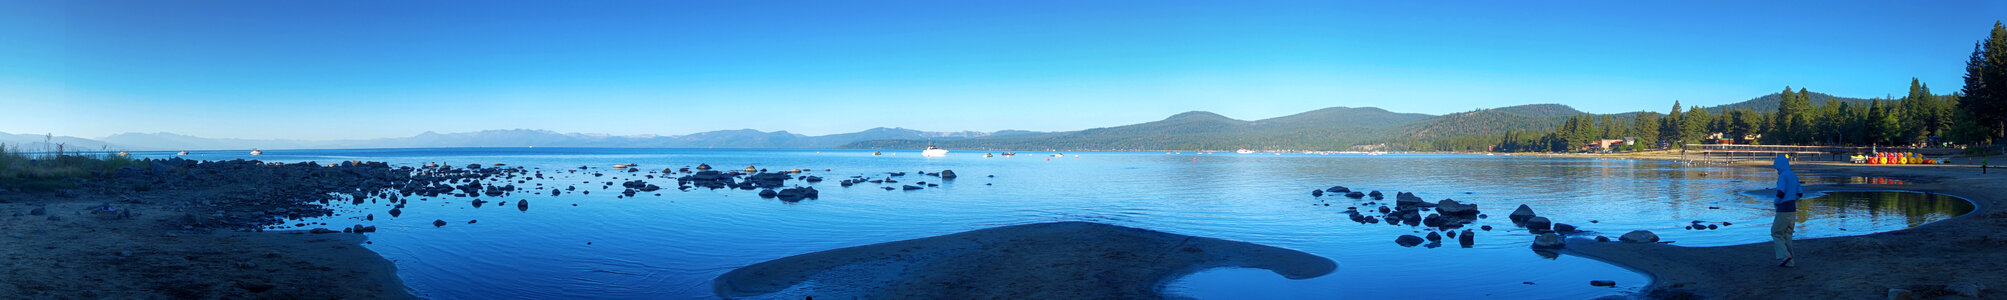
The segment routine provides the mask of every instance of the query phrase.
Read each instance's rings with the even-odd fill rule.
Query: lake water
[[[1469,155],[1316,155],[1065,152],[1020,152],[1016,157],[983,157],[981,152],[958,151],[941,158],[922,157],[918,151],[814,150],[475,148],[469,149],[273,150],[252,158],[241,151],[195,152],[185,158],[209,160],[247,158],[284,162],[364,160],[414,166],[435,162],[453,165],[505,163],[540,170],[554,178],[514,184],[530,190],[487,201],[529,200],[528,211],[504,204],[474,208],[465,197],[411,201],[400,217],[388,218],[386,203],[341,208],[342,215],[322,220],[332,229],[358,224],[379,226],[367,247],[395,262],[399,275],[419,296],[440,299],[548,298],[656,299],[713,298],[710,279],[739,266],[820,250],[926,237],[1004,225],[1059,221],[1089,221],[1298,249],[1338,261],[1339,269],[1328,276],[1292,281],[1262,270],[1213,269],[1173,281],[1169,293],[1200,298],[1584,298],[1631,293],[1649,283],[1645,276],[1597,261],[1567,256],[1548,258],[1529,250],[1532,236],[1503,217],[1519,204],[1529,204],[1541,215],[1613,238],[1629,230],[1648,229],[1679,245],[1726,245],[1768,241],[1769,199],[1739,191],[1770,187],[1775,171],[1660,161]],[[1493,231],[1477,231],[1475,247],[1402,247],[1392,241],[1401,234],[1426,235],[1427,228],[1351,222],[1342,211],[1373,200],[1310,196],[1310,191],[1335,185],[1386,192],[1389,205],[1395,192],[1413,192],[1431,201],[1447,198],[1474,204],[1491,217],[1467,226],[1493,225]],[[1900,229],[1969,212],[1970,204],[1954,198],[1906,193],[1845,193],[1807,200],[1801,237],[1847,235]],[[673,179],[648,179],[610,166],[637,162],[643,171],[708,164],[728,171],[751,165],[772,170],[807,169],[829,181],[808,185],[820,189],[820,199],[791,203],[757,197],[755,191],[694,189],[678,192]],[[885,177],[885,172],[907,172],[900,184],[924,181],[941,186],[917,191],[888,191],[868,182],[844,189],[836,181],[853,176]],[[641,178],[669,189],[621,199],[619,182]],[[916,173],[952,169],[962,177],[949,182]],[[545,188],[576,186],[582,192],[553,196]],[[1853,182],[1887,179],[1806,178],[1807,182]],[[1617,288],[1591,287],[1589,280],[1615,280]],[[1717,230],[1686,230],[1696,220]],[[168,157],[173,153],[147,152],[139,157]]]

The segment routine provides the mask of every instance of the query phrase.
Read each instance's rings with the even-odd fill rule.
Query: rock
[[[1607,280],[1592,280],[1589,285],[1600,287],[1612,287],[1616,285],[1615,281]]]
[[[466,223],[469,224],[474,224],[478,221],[476,220],[470,220]]]
[[[1552,231],[1552,224],[1550,220],[1544,217],[1535,216],[1525,220],[1523,224],[1531,233],[1546,233]]]
[[[1567,233],[1572,233],[1577,231],[1576,227],[1572,225],[1563,223],[1554,223],[1552,226],[1553,231],[1566,234]]]
[[[1474,232],[1469,229],[1464,229],[1461,233],[1457,238],[1459,243],[1461,247],[1466,248],[1471,248],[1474,244]]]
[[[1643,230],[1636,230],[1624,234],[1620,236],[1619,240],[1630,243],[1654,243],[1659,241],[1659,237],[1655,234],[1649,231]]]
[[[1489,231],[1492,230],[1492,226],[1488,225],[1485,225],[1481,226],[1481,229],[1485,231]]]
[[[1365,197],[1364,193],[1353,191],[1355,192],[1350,192],[1345,194],[1344,196],[1349,198],[1358,199]]]
[[[1550,232],[1537,235],[1532,245],[1532,247],[1536,249],[1554,249],[1563,248],[1565,244],[1564,240],[1559,235]]]
[[[1396,243],[1404,247],[1411,247],[1422,244],[1424,239],[1420,237],[1413,235],[1402,235],[1396,239]]]
[[[42,207],[36,207],[38,208],[31,209],[29,213],[29,215],[37,216],[46,215],[46,208]]]
[[[1951,285],[1946,288],[1948,290],[1956,293],[1961,296],[1976,298],[1981,298],[1981,292],[1986,288],[1983,284],[1976,282],[1969,282],[1965,283]]]
[[[1384,193],[1383,195],[1380,191],[1374,190],[1367,194],[1376,200],[1379,200],[1384,198]]]
[[[1350,189],[1342,186],[1333,186],[1325,190],[1326,192],[1335,193],[1341,194],[1350,192]]]
[[[1515,223],[1524,222],[1525,220],[1536,216],[1533,210],[1529,206],[1522,204],[1515,209],[1508,217]]]
[[[1464,204],[1451,199],[1446,199],[1439,201],[1436,205],[1437,212],[1446,215],[1459,216],[1467,218],[1476,216],[1479,212],[1476,204]]]
[[[435,220],[432,224],[436,226],[434,227],[442,227],[448,223],[442,220]]]
[[[1324,190],[1312,190],[1311,194],[1315,197],[1320,197],[1324,194]]]
[[[1609,242],[1610,240],[1608,237],[1604,236],[1597,236],[1595,240],[1599,242]]]
[[[919,190],[923,188],[919,186],[909,185],[903,185],[901,189],[909,191],[912,190]]]
[[[396,217],[400,216],[402,212],[401,209],[397,208],[393,208],[388,212],[392,217]]]
[[[337,231],[325,228],[314,228],[310,230],[309,229],[309,233],[315,234],[319,234],[336,233]]]
[[[1911,300],[1915,298],[1912,291],[1905,289],[1896,288],[1892,288],[1887,291],[1886,295],[1886,299],[1893,300]]]
[[[778,193],[774,190],[770,189],[764,189],[758,193],[758,197],[770,199],[777,197]]]
[[[261,293],[275,288],[276,286],[272,284],[265,283],[243,282],[241,281],[236,284],[240,288],[255,293]]]
[[[944,180],[952,180],[958,177],[952,170],[944,170],[939,173],[939,178],[940,177]]]
[[[1444,226],[1446,222],[1444,217],[1440,215],[1436,214],[1430,214],[1423,218],[1422,223],[1424,226],[1431,227],[1440,227]]]
[[[1425,238],[1429,241],[1438,241],[1442,240],[1443,236],[1436,232],[1430,232]]]

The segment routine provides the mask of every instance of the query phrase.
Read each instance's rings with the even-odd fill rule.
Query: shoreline
[[[1827,299],[1884,298],[1893,289],[1909,290],[1916,298],[1992,294],[1987,287],[2007,287],[2007,275],[1992,270],[2007,268],[2007,252],[1986,250],[2007,247],[2007,233],[1997,232],[2007,226],[2007,211],[2001,210],[2001,187],[2007,187],[2007,174],[1980,174],[1977,165],[1860,165],[1847,163],[1806,161],[1792,164],[1804,176],[1866,176],[1899,178],[1911,183],[1899,185],[1853,184],[1806,185],[1806,191],[1905,191],[1943,194],[1963,198],[1976,207],[1971,213],[1906,229],[1861,235],[1793,240],[1800,264],[1795,268],[1777,268],[1769,242],[1709,247],[1684,247],[1671,244],[1638,244],[1571,239],[1561,253],[1598,260],[1642,273],[1653,279],[1643,295],[1652,298],[1788,298]],[[1742,167],[1768,167],[1769,163],[1744,161],[1730,164]]]
[[[363,246],[369,238],[360,234],[310,234],[303,230],[252,232],[182,227],[181,212],[168,198],[199,197],[191,194],[145,196],[83,195],[57,198],[53,193],[8,192],[0,205],[0,257],[7,257],[4,276],[0,276],[0,294],[31,298],[82,299],[105,298],[124,299],[179,298],[275,299],[417,299],[396,275],[395,264]],[[102,213],[104,203],[112,203],[121,213]],[[34,198],[23,202],[22,196]]]

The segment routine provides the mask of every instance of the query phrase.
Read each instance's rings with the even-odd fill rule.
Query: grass
[[[94,176],[109,176],[121,168],[138,164],[138,161],[106,151],[90,152],[69,151],[59,144],[39,152],[25,152],[17,146],[12,147],[0,143],[0,188],[28,190],[50,190],[76,187],[77,181]]]

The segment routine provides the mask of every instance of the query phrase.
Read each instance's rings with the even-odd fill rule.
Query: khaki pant
[[[1777,212],[1771,228],[1775,253],[1775,258],[1780,260],[1793,257],[1793,252],[1791,246],[1791,242],[1792,236],[1795,230],[1796,212]],[[1795,265],[1795,260],[1788,265],[1786,266]]]

